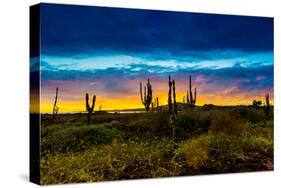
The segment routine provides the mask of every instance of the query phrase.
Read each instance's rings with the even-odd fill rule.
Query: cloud
[[[209,68],[199,69],[193,69],[185,70],[187,69],[165,72],[157,72],[158,68],[160,71],[162,67],[154,67],[150,69],[156,72],[148,72],[146,65],[138,65],[133,67],[133,71],[138,66],[141,70],[133,72],[130,68],[126,69],[109,68],[102,70],[97,70],[94,72],[68,71],[42,71],[42,79],[43,85],[49,80],[67,80],[71,81],[75,80],[87,83],[95,83],[92,88],[96,90],[102,90],[110,95],[115,92],[118,93],[128,93],[135,91],[135,85],[133,90],[126,84],[131,80],[139,81],[149,77],[153,80],[159,80],[164,82],[170,74],[177,80],[186,80],[190,74],[192,75],[195,85],[199,86],[201,93],[211,93],[220,92],[230,87],[235,87],[237,92],[245,92],[269,88],[273,88],[273,65],[269,66],[249,67],[245,67],[235,66],[226,68],[214,69]],[[235,92],[233,88],[231,92]],[[75,86],[79,88],[79,85]]]
[[[269,52],[248,53],[237,51],[219,51],[212,52],[208,51],[203,53],[195,52],[200,55],[193,60],[193,56],[184,58],[188,59],[192,59],[190,63],[185,61],[180,57],[172,56],[166,60],[161,58],[159,59],[153,54],[142,54],[138,56],[119,54],[99,56],[88,56],[79,60],[68,57],[51,56],[43,55],[41,64],[42,68],[42,80],[43,84],[51,80],[68,80],[72,81],[75,80],[88,83],[97,83],[90,87],[94,90],[101,90],[110,95],[112,92],[119,96],[123,93],[130,93],[135,91],[134,83],[131,88],[126,84],[131,80],[139,81],[149,77],[153,80],[164,81],[171,75],[177,80],[186,80],[190,74],[195,80],[195,84],[199,86],[199,91],[203,93],[214,93],[219,92],[234,93],[245,92],[273,88],[273,54]],[[213,57],[206,61],[205,57]]]
[[[57,5],[41,4],[41,10],[42,52],[45,54],[66,56],[78,54],[95,54],[104,52],[131,53],[154,53],[171,54],[177,56],[183,56],[191,51],[222,50],[235,50],[248,52],[273,51],[273,18],[208,14],[190,13],[129,9],[63,5]]]
[[[206,93],[211,92],[215,92],[224,90],[224,88],[235,87],[236,92],[247,92],[251,91],[264,89],[273,88],[273,65],[268,66],[250,67],[245,67],[235,66],[228,68],[224,68],[216,70],[206,69],[199,70],[196,74],[202,75],[200,82],[204,82],[207,87],[202,88],[201,92],[205,92]],[[257,77],[262,77],[263,79],[256,80]],[[213,86],[208,88],[208,85]]]
[[[239,65],[243,67],[252,66],[270,65],[273,64],[273,53],[269,52],[247,53],[239,51],[227,51],[203,51],[193,52],[191,56],[176,56],[168,55],[166,59],[159,54],[148,53],[142,54],[105,54],[107,53],[92,56],[88,56],[78,59],[72,56],[67,57],[44,55],[41,56],[41,67],[45,70],[82,71],[80,72],[87,71],[94,72],[97,70],[105,70],[109,68],[123,69],[134,72],[144,70],[151,72],[158,72],[158,73],[175,71],[181,69],[196,69],[209,68],[216,69],[230,67],[235,65]],[[195,58],[193,55],[197,54]]]

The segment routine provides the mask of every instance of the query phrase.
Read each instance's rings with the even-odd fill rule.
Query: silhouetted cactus
[[[89,96],[87,92],[86,94],[86,109],[88,112],[88,124],[90,124],[90,119],[91,115],[94,110],[96,98],[95,94],[93,97],[92,104],[92,106],[90,106],[89,101]]]
[[[58,88],[56,88],[56,94],[53,108],[53,120],[55,120],[55,116],[56,116],[59,110],[58,106],[57,106],[58,92]]]
[[[150,79],[148,79],[147,86],[144,86],[144,96],[143,98],[142,89],[142,82],[140,82],[140,94],[141,100],[144,106],[145,106],[145,109],[148,113],[150,105],[152,102],[152,87],[150,83]]]
[[[265,111],[267,115],[269,114],[270,110],[270,105],[269,98],[269,94],[266,94],[265,97],[266,100],[265,105]]]
[[[169,81],[168,83],[169,87],[168,98],[168,102],[170,117],[170,123],[172,126],[172,134],[175,139],[175,126],[176,122],[177,108],[176,97],[175,80],[172,80],[171,82],[171,76],[169,76]],[[173,100],[172,97],[172,93],[173,95]]]
[[[154,102],[152,102],[151,105],[152,112],[154,112],[155,111],[154,106]]]
[[[174,113],[177,114],[177,106],[176,97],[175,84],[175,80],[173,80],[172,84],[173,82],[173,101],[174,109]]]
[[[196,87],[194,90],[194,98],[193,96],[192,89],[192,85],[191,76],[189,76],[189,92],[187,89],[187,93],[186,100],[187,104],[190,108],[194,108],[196,103]]]
[[[159,110],[159,100],[157,96],[156,101],[156,109],[158,113]]]
[[[151,103],[152,109],[152,111],[157,111],[158,113],[159,109],[159,101],[158,96],[155,100],[154,98],[154,102]]]
[[[173,112],[172,97],[172,83],[170,75],[169,76],[169,83],[168,81],[169,88],[168,97],[168,101],[169,113],[172,114]]]

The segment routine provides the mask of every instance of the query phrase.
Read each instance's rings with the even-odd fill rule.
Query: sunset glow
[[[183,14],[174,12],[166,13],[159,11],[150,12],[113,9],[108,8],[101,11],[95,8],[79,10],[69,7],[65,9],[65,13],[60,12],[59,5],[55,6],[42,5],[41,10],[42,27],[41,56],[31,58],[31,66],[40,63],[41,79],[41,112],[48,113],[52,111],[56,87],[59,88],[58,104],[60,112],[85,112],[85,94],[89,93],[91,100],[93,95],[97,97],[95,110],[118,110],[143,108],[140,98],[139,87],[140,80],[145,85],[149,77],[153,91],[153,98],[159,97],[160,105],[166,105],[168,92],[168,76],[171,75],[176,82],[177,101],[182,102],[188,88],[188,78],[191,74],[193,88],[197,87],[197,105],[211,104],[218,105],[250,105],[254,99],[264,101],[265,94],[269,93],[271,104],[274,100],[273,91],[273,23],[271,18],[216,15],[210,15],[190,13]],[[130,17],[124,21],[126,11],[130,12]],[[33,69],[39,69],[35,65]]]

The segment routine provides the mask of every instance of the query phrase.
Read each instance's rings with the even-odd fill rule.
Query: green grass
[[[85,182],[107,180],[116,180],[140,178],[147,178],[158,177],[175,176],[179,174],[180,165],[172,159],[173,155],[174,147],[173,143],[168,140],[163,140],[155,142],[140,142],[140,143],[129,140],[125,143],[115,142],[115,141],[108,145],[96,147],[91,147],[85,151],[77,153],[72,152],[68,153],[61,153],[53,155],[51,154],[47,155],[42,162],[41,171],[43,176],[42,183],[45,184],[63,183],[76,182]]]
[[[103,126],[99,125],[100,126],[95,126],[91,125],[91,126],[70,127],[58,129],[53,129],[49,128],[49,130],[42,139],[42,156],[48,153],[71,152],[75,152],[83,150],[93,145],[99,145],[108,144],[115,140],[121,141],[124,137],[123,133],[115,128],[107,128]]]
[[[98,181],[177,176],[189,175],[267,170],[273,170],[273,116],[265,114],[262,109],[257,110],[247,107],[222,107],[198,108],[181,112],[177,115],[175,139],[172,135],[172,128],[169,122],[169,115],[167,111],[155,113],[127,114],[94,114],[91,125],[87,125],[87,114],[72,114],[58,115],[54,122],[50,115],[42,115],[41,164],[41,184],[51,184],[81,182],[93,182]]]

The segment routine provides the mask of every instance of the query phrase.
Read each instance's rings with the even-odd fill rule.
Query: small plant
[[[58,92],[58,88],[56,88],[56,94],[53,108],[53,120],[55,120],[55,118],[59,110],[59,107],[57,106]]]
[[[141,100],[144,106],[145,106],[145,109],[148,113],[150,105],[152,102],[152,87],[150,83],[150,79],[148,77],[148,81],[146,86],[144,86],[144,96],[143,98],[142,89],[142,82],[140,82],[140,94]]]
[[[90,119],[91,115],[94,110],[96,98],[95,94],[93,97],[92,104],[92,106],[90,106],[89,101],[89,96],[87,92],[86,94],[86,109],[88,112],[88,124],[90,124]]]

